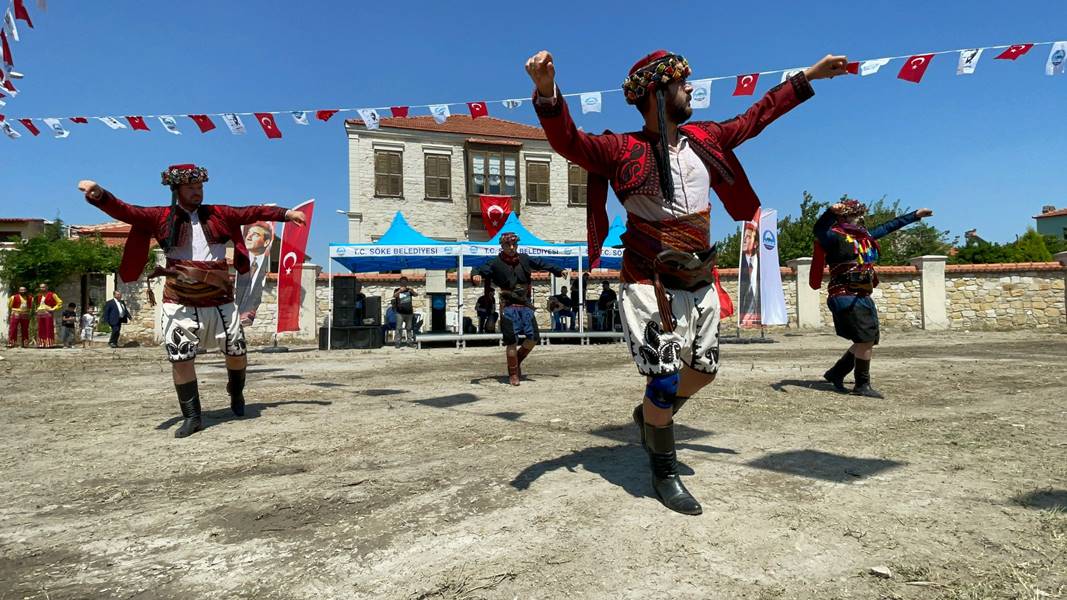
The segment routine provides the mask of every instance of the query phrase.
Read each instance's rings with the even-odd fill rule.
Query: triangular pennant
[[[187,116],[194,121],[202,133],[205,133],[216,128],[215,125],[208,115],[204,114],[191,114]]]
[[[64,129],[59,119],[53,118],[45,118],[41,120],[51,128],[56,138],[67,138],[70,132]]]
[[[177,126],[176,120],[173,116],[167,115],[162,115],[157,117],[165,129],[165,130],[174,135],[181,135],[181,133]]]
[[[221,115],[224,121],[233,135],[244,135],[246,131],[244,124],[238,115],[234,113],[225,113]]]

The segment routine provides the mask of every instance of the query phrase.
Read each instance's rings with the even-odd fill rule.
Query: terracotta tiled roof
[[[0,223],[17,223],[40,222],[44,222],[44,219],[36,218],[0,218]]]
[[[1040,214],[1033,217],[1035,219],[1062,216],[1067,216],[1067,207],[1062,209],[1054,210],[1049,212]]]
[[[390,128],[463,134],[490,137],[537,140],[547,140],[546,136],[541,128],[492,117],[483,117],[475,119],[465,115],[450,115],[444,123],[438,124],[431,115],[400,118],[380,118],[380,127],[384,129]],[[362,127],[364,124],[362,120],[350,119],[345,123]]]
[[[120,234],[125,235],[130,232],[131,226],[128,224],[116,221],[97,225],[75,225],[71,226],[72,231],[78,234],[86,234],[97,233],[102,235],[111,234]]]
[[[946,273],[999,273],[1033,271],[1054,271],[1063,270],[1066,268],[1057,262],[1028,262],[1024,263],[969,264],[946,265]]]

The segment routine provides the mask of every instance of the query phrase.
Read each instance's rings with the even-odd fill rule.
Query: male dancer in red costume
[[[194,363],[198,350],[214,339],[226,357],[231,408],[235,415],[243,417],[245,374],[247,362],[245,341],[226,261],[226,244],[232,241],[234,246],[234,265],[239,273],[247,273],[251,264],[240,226],[260,221],[291,221],[304,225],[306,216],[301,212],[270,206],[235,207],[203,204],[203,183],[208,181],[207,169],[190,164],[173,165],[162,173],[162,183],[172,190],[172,204],[168,207],[140,207],[125,203],[92,181],[83,179],[78,185],[88,201],[113,218],[132,225],[124,251],[119,273],[124,282],[139,279],[149,256],[149,241],[154,238],[166,254],[166,266],[157,269],[155,274],[166,275],[162,309],[163,342],[172,365],[172,375],[184,421],[174,437],[185,437],[202,429],[201,405]]]
[[[742,115],[724,122],[705,121],[684,125],[691,115],[690,66],[682,56],[659,50],[635,63],[622,87],[628,102],[636,106],[644,118],[644,129],[635,133],[590,135],[577,130],[555,81],[553,56],[544,50],[527,60],[526,68],[535,86],[534,105],[550,144],[560,154],[588,171],[587,225],[591,264],[596,265],[608,227],[605,207],[608,182],[628,213],[619,299],[626,339],[639,371],[648,378],[643,401],[633,412],[651,461],[652,484],[658,498],[670,509],[685,514],[700,514],[703,509],[678,478],[672,417],[689,397],[714,380],[719,366],[718,330],[720,302],[713,276],[715,250],[710,247],[709,189],[714,189],[734,220],[751,221],[760,203],[732,149],[761,132],[767,125],[815,94],[809,81],[846,74],[847,58],[830,55],[774,88]]]
[[[29,331],[30,315],[32,304],[32,297],[24,286],[20,286],[17,293],[11,295],[8,301],[9,330],[8,347],[12,348],[19,345],[18,337],[21,333],[21,347],[26,349],[29,339]]]

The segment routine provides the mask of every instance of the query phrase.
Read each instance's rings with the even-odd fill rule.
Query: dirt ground
[[[208,428],[185,441],[172,438],[179,417],[167,366],[159,348],[0,351],[0,598],[342,599],[535,598],[1034,598],[1067,598],[1067,335],[1060,333],[886,334],[871,370],[884,402],[836,394],[818,380],[845,345],[832,335],[779,335],[775,344],[723,345],[720,380],[689,402],[677,419],[683,475],[706,512],[697,518],[670,513],[651,496],[646,459],[629,416],[643,386],[622,344],[540,347],[529,359],[522,388],[505,386],[503,353],[498,348],[252,353],[246,418],[230,417],[219,354],[202,356],[199,370]],[[888,579],[871,573],[873,567],[889,568]]]

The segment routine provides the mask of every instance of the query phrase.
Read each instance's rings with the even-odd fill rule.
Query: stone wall
[[[959,266],[949,268],[952,272],[946,278],[947,309],[952,328],[961,329],[1000,329],[1063,327],[1065,311],[1065,290],[1064,273],[1060,271],[1036,270],[1017,270],[977,271]]]

